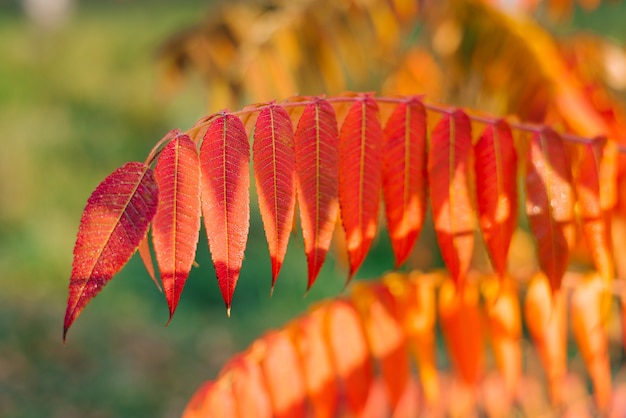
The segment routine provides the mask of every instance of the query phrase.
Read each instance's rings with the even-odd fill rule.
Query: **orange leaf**
[[[425,414],[419,414],[427,408],[421,405],[422,389],[416,379],[412,377],[410,377],[401,398],[396,406],[392,416],[394,418],[403,418],[423,416]]]
[[[559,135],[549,128],[533,134],[530,144],[527,161],[526,186],[526,211],[531,229],[536,238],[538,249],[538,257],[541,268],[548,278],[553,292],[560,288],[562,277],[567,267],[570,251],[574,243],[575,237],[574,210],[575,198],[571,182],[571,175],[569,163],[564,145]]]
[[[174,313],[194,260],[197,246],[200,227],[200,163],[196,146],[187,135],[179,135],[166,145],[160,154],[155,169],[155,176],[159,190],[159,200],[152,230],[154,248],[170,312],[170,321]]]
[[[346,242],[350,263],[350,271],[348,281],[352,278],[362,263],[370,247],[377,230],[380,197],[382,160],[381,155],[383,134],[378,115],[378,105],[371,95],[364,95],[356,100],[350,108],[339,133],[339,199],[341,210],[341,216],[346,235]]]
[[[488,125],[476,144],[474,149],[475,157],[476,186],[479,221],[485,242],[495,269],[502,278],[505,274],[508,250],[517,221],[517,157],[510,127],[505,121],[499,120],[493,125]]]
[[[408,357],[408,349],[401,325],[398,321],[398,314],[395,307],[395,301],[388,288],[379,284],[366,284],[361,282],[354,285],[352,289],[352,301],[360,313],[372,355],[380,362],[381,371],[392,410],[396,408],[402,396],[410,376],[410,367]]]
[[[396,268],[406,261],[420,233],[425,218],[427,193],[426,150],[427,146],[426,129],[426,117],[424,105],[418,98],[412,97],[396,107],[385,126],[384,133],[383,168],[383,188],[387,226],[395,256],[395,264]]]
[[[601,277],[596,274],[591,274],[584,277],[576,287],[572,295],[571,304],[572,332],[579,348],[594,386],[594,396],[599,410],[607,413],[612,395],[611,372],[607,337],[603,322],[603,303],[604,289]]]
[[[460,289],[456,287],[452,280],[448,279],[441,286],[439,293],[439,317],[449,354],[452,362],[461,379],[470,386],[476,385],[483,370],[483,355],[481,321],[479,306],[479,294],[477,288],[473,285],[467,285]]]
[[[294,218],[296,193],[295,176],[296,163],[293,128],[289,114],[281,107],[273,104],[266,107],[260,112],[255,125],[253,151],[254,166],[259,206],[268,243],[272,266],[272,288],[273,288],[283,262]]]
[[[551,289],[547,278],[543,273],[538,273],[532,279],[528,286],[524,307],[524,318],[534,342],[547,375],[548,383],[553,403],[558,404],[563,401],[562,384],[567,371],[567,338],[566,305],[565,296],[562,291],[556,291],[551,295]]]
[[[607,285],[611,282],[614,276],[614,266],[608,219],[605,212],[601,206],[601,200],[600,165],[602,157],[603,141],[590,144],[585,144],[580,147],[580,157],[576,168],[575,183],[583,232],[596,269]]]
[[[235,402],[235,406],[239,417],[273,418],[272,407],[263,374],[259,364],[255,361],[249,353],[245,353],[234,357],[225,365],[220,374],[220,380],[230,380],[232,385],[232,391]]]
[[[329,305],[326,312],[325,327],[326,340],[335,370],[343,386],[342,393],[345,393],[348,409],[357,416],[363,409],[366,403],[374,376],[370,355],[362,326],[357,311],[351,303],[343,300],[336,300]]]
[[[266,344],[266,350],[262,359],[261,364],[273,408],[274,417],[278,418],[299,417],[304,417],[306,409],[306,390],[303,373],[296,349],[285,330],[267,333],[261,341]]]
[[[482,287],[484,289],[486,318],[496,363],[504,380],[507,394],[512,398],[516,394],[522,371],[522,354],[521,347],[522,335],[521,312],[518,296],[513,280],[509,276],[499,277],[499,283],[494,279],[486,280]]]
[[[364,407],[357,416],[360,418],[376,418],[389,416],[389,403],[385,383],[382,379],[377,377],[372,381],[367,400]]]
[[[63,337],[65,341],[68,329],[84,308],[102,289],[114,275],[118,273],[128,261],[146,235],[151,221],[157,210],[158,190],[152,170],[141,162],[130,162],[118,169],[103,180],[96,188],[88,200],[81,219],[76,243],[74,249],[74,256],[69,286],[69,294],[65,316]]]
[[[427,404],[432,407],[439,402],[439,376],[436,361],[436,337],[435,333],[436,321],[436,305],[434,280],[437,274],[425,274],[411,273],[408,278],[402,274],[392,273],[386,275],[383,280],[395,300],[404,331],[414,354]]]
[[[295,135],[296,162],[298,199],[299,210],[308,268],[308,290],[312,286],[323,264],[330,245],[339,209],[338,196],[338,130],[334,111],[332,107],[327,101],[319,99],[313,103],[306,106],[302,115],[299,120]]]
[[[469,170],[472,152],[471,124],[468,116],[461,110],[457,110],[450,114],[446,113],[433,130],[431,137],[431,145],[428,161],[429,187],[435,227],[437,238],[442,255],[454,281],[457,285],[463,283],[469,267],[473,250],[475,221],[473,204],[469,184]]]
[[[211,123],[206,132],[200,150],[202,193],[202,209],[205,227],[220,289],[229,315],[234,291],[240,272],[249,229],[249,165],[250,153],[249,144],[243,124],[236,116],[229,114],[222,114]]]
[[[326,345],[324,335],[324,318],[326,314],[326,305],[321,305],[293,324],[293,338],[299,353],[304,372],[304,377],[308,395],[313,411],[313,416],[317,418],[331,418],[336,416],[338,404],[338,394],[339,390],[328,347]]]
[[[182,415],[182,418],[202,418],[206,417],[217,418],[233,418],[238,416],[236,414],[235,401],[230,387],[225,380],[221,379],[217,381],[210,381],[205,383],[196,391],[187,405]]]
[[[160,284],[157,280],[155,274],[155,270],[150,251],[148,233],[144,238],[143,238],[138,247],[138,252],[143,263],[151,279],[159,291],[161,292],[163,291]]]

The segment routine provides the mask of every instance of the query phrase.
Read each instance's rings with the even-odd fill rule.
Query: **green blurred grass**
[[[111,0],[82,2],[66,26],[53,33],[45,33],[26,20],[17,6],[0,2],[0,125],[2,129],[0,159],[0,417],[177,417],[191,395],[204,379],[212,378],[227,358],[247,345],[268,328],[282,325],[317,299],[341,293],[345,272],[330,259],[310,294],[305,299],[306,267],[301,236],[293,238],[273,296],[269,299],[270,263],[257,209],[253,208],[251,234],[240,281],[235,294],[231,319],[227,320],[202,230],[197,257],[200,267],[193,270],[172,324],[164,327],[169,315],[162,295],[156,290],[136,257],[85,310],[69,333],[67,346],[60,341],[74,241],[81,213],[90,192],[109,173],[128,160],[144,160],[150,149],[163,134],[175,127],[186,128],[207,112],[203,88],[192,82],[172,102],[158,95],[155,53],[160,42],[173,33],[201,19],[209,8],[202,0],[169,1]],[[383,233],[374,252],[366,261],[358,277],[376,277],[393,265],[387,238]],[[605,21],[594,16],[591,27]],[[615,24],[604,28],[612,33]]]

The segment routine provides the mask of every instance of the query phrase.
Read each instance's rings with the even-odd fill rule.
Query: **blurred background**
[[[172,128],[186,129],[202,116],[221,108],[206,90],[207,78],[186,73],[184,83],[174,82],[180,67],[161,59],[165,47],[174,58],[183,41],[198,31],[196,26],[210,18],[214,2],[198,0],[0,0],[0,377],[0,417],[177,417],[200,382],[213,377],[224,361],[271,327],[280,326],[321,298],[340,294],[347,274],[342,262],[331,254],[316,284],[305,298],[306,266],[301,235],[294,235],[273,295],[270,299],[270,262],[257,208],[253,207],[251,232],[243,268],[233,302],[232,317],[227,319],[202,230],[196,258],[199,267],[193,269],[172,324],[165,328],[169,313],[163,295],[156,290],[136,255],[87,308],[69,332],[67,345],[62,343],[62,326],[74,243],[81,214],[90,193],[105,176],[129,160],[143,161],[154,144]],[[587,14],[574,9],[573,18],[559,28],[567,32],[586,27],[623,39],[625,6],[609,5]],[[382,233],[357,278],[376,277],[393,266],[387,237]],[[429,252],[418,254],[412,265],[440,266],[431,233],[427,229],[420,241]],[[369,73],[339,87],[376,90],[382,75]],[[243,95],[244,104],[262,100],[263,93]],[[269,92],[276,99],[300,92],[296,90],[277,96]],[[452,104],[450,97],[443,94],[439,98]]]

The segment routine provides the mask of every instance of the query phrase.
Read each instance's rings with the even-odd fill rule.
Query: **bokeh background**
[[[331,255],[312,291],[305,298],[306,266],[301,237],[295,233],[273,295],[270,299],[270,263],[257,208],[253,208],[251,232],[241,277],[233,302],[232,318],[227,319],[202,230],[196,259],[199,266],[193,270],[173,321],[165,328],[169,313],[163,296],[152,283],[137,256],[124,269],[86,309],[69,332],[67,344],[62,344],[62,326],[74,242],[81,213],[89,194],[104,177],[127,161],[143,161],[154,144],[171,128],[188,128],[203,115],[220,109],[211,109],[201,78],[190,77],[174,95],[162,91],[157,53],[165,40],[205,18],[213,5],[209,0],[24,0],[0,0],[0,417],[174,417],[180,415],[187,400],[202,381],[213,377],[225,360],[270,328],[280,326],[321,298],[341,293],[347,273],[341,261]],[[586,14],[576,12],[565,30],[587,27],[623,38],[623,19],[626,8],[610,6]],[[383,233],[359,274],[359,279],[378,276],[393,266],[387,238]],[[431,265],[438,265],[437,253],[429,255]],[[427,231],[423,240],[433,240]]]

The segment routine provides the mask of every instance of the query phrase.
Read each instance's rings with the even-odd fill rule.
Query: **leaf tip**
[[[394,270],[399,270],[404,263],[406,261],[403,259],[396,258],[394,264]]]
[[[169,326],[172,320],[174,315],[175,307],[170,307],[170,313],[169,318],[165,325],[165,327]]]
[[[151,278],[157,288],[158,291],[162,294],[163,294],[163,289],[159,282],[158,281],[154,276],[151,276]]]
[[[306,297],[309,293],[316,279],[316,277],[312,277],[309,273],[308,281],[307,282],[307,286],[303,297]]]

